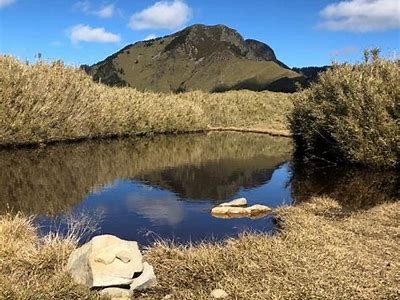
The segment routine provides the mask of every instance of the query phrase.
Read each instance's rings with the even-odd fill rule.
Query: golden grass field
[[[76,68],[66,66],[60,62],[47,63],[41,62],[28,66],[12,57],[0,56],[0,145],[35,144],[91,138],[134,135],[145,135],[157,133],[172,133],[202,131],[215,127],[230,127],[262,130],[288,136],[287,117],[292,109],[292,103],[288,96],[282,93],[239,91],[212,94],[199,91],[179,94],[165,94],[139,91],[129,88],[111,87],[94,82],[85,72]]]
[[[145,252],[146,259],[154,266],[158,281],[158,285],[144,293],[137,293],[134,299],[161,299],[168,294],[174,299],[208,299],[210,291],[216,288],[222,288],[230,295],[229,299],[398,299],[400,295],[400,202],[387,203],[362,211],[350,213],[344,209],[333,199],[321,197],[296,206],[279,208],[275,212],[280,225],[280,232],[274,236],[258,233],[245,234],[237,239],[229,239],[222,243],[178,246],[162,242],[156,244]],[[64,239],[55,235],[39,238],[30,218],[6,214],[0,217],[0,299],[98,299],[95,293],[73,283],[64,268],[69,254],[76,245],[74,234]]]

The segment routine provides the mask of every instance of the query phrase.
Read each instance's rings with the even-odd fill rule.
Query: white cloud
[[[76,2],[73,6],[74,9],[78,11],[82,12],[88,15],[95,15],[102,18],[109,18],[115,15],[116,9],[114,4],[111,4],[105,5],[98,9],[94,7],[90,1],[88,0],[83,0]]]
[[[138,192],[127,197],[126,201],[126,205],[128,210],[140,215],[144,218],[150,220],[152,224],[159,225],[176,225],[180,223],[184,218],[184,212],[181,203],[177,201],[176,196],[172,195],[169,193],[165,195],[159,195],[155,198],[150,194]]]
[[[156,38],[158,37],[154,34],[150,34],[148,35],[143,39],[144,41],[151,40]]]
[[[345,56],[356,53],[360,50],[357,47],[353,46],[348,46],[338,49],[332,50],[330,54],[333,56],[337,57],[340,56]]]
[[[17,0],[0,0],[0,9],[7,6],[14,4],[16,1]]]
[[[323,19],[318,27],[329,30],[338,31],[364,32],[375,31],[382,31],[392,29],[400,28],[400,0],[352,0],[348,1],[342,1],[328,5],[319,13]]]
[[[75,26],[70,30],[69,35],[70,39],[72,43],[76,44],[82,41],[85,42],[91,42],[112,43],[119,42],[121,39],[119,35],[114,33],[108,32],[103,28],[93,28],[87,25],[80,24]]]
[[[157,2],[153,5],[145,9],[140,12],[133,14],[130,19],[129,25],[132,29],[136,30],[145,29],[177,29],[182,26],[186,24],[191,17],[192,13],[191,9],[184,1],[180,0],[175,0],[171,1],[161,1]]]
[[[113,16],[115,12],[115,9],[114,4],[110,4],[103,7],[94,13],[98,16],[102,18],[109,18]]]
[[[87,0],[81,0],[83,1],[79,1],[74,4],[73,8],[76,10],[87,13],[90,10],[91,6],[90,2]]]

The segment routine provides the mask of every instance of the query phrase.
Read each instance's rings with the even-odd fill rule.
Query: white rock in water
[[[264,216],[272,211],[272,209],[267,206],[257,204],[250,207],[241,207],[219,206],[212,208],[211,213],[214,216],[218,218],[233,218],[254,217],[260,217]]]
[[[72,252],[68,262],[67,269],[71,274],[73,278],[77,283],[85,285],[90,288],[95,287],[103,287],[123,285],[129,285],[134,281],[133,277],[135,273],[141,273],[143,270],[143,259],[138,246],[137,242],[123,240],[111,235],[101,235],[95,237],[89,242]]]
[[[272,211],[273,210],[269,207],[264,205],[256,204],[252,206],[246,208],[250,214],[251,216],[255,216],[259,215],[266,214]]]
[[[219,215],[217,214],[226,215],[246,215],[247,213],[247,211],[245,207],[238,207],[222,206],[218,206],[213,208],[212,207],[211,213],[214,214]]]
[[[224,290],[220,289],[214,289],[210,294],[211,297],[217,299],[219,299],[226,298],[228,295]]]
[[[223,203],[217,206],[221,207],[235,207],[246,206],[247,204],[247,199],[245,198],[240,198],[233,200],[229,202],[228,202]]]

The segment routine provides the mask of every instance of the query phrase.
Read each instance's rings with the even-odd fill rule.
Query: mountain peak
[[[180,31],[164,37],[129,45],[101,62],[85,69],[96,79],[111,85],[128,85],[142,90],[151,89],[157,91],[193,90],[198,89],[209,91],[246,88],[261,90],[270,87],[277,89],[273,82],[285,78],[295,78],[301,76],[290,70],[283,64],[277,60],[274,51],[267,44],[251,39],[246,40],[235,30],[224,25],[212,25],[194,24]],[[293,89],[293,85],[284,81],[286,85],[291,85],[288,89]],[[278,90],[282,89],[278,84]]]
[[[219,24],[215,25],[194,24],[172,35],[175,37],[171,44],[167,49],[171,50],[184,44],[189,45],[199,50],[200,49],[206,50],[206,52],[214,51],[222,51],[228,48],[234,51],[238,55],[251,60],[263,61],[275,61],[276,57],[274,51],[267,44],[251,39],[246,40],[235,30],[224,25]],[[207,55],[207,53],[201,53],[199,55]]]

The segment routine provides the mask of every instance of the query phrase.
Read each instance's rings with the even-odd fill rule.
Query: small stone
[[[103,297],[107,297],[112,299],[113,300],[119,300],[132,299],[133,294],[131,290],[129,289],[122,288],[116,287],[107,287],[109,288],[105,288],[99,291],[99,294]]]
[[[211,297],[217,299],[219,299],[226,298],[228,295],[224,290],[220,289],[214,289],[210,294]]]
[[[162,299],[163,300],[167,300],[172,299],[172,295],[170,294],[165,295]]]
[[[229,202],[222,203],[219,205],[217,206],[222,207],[237,207],[246,206],[247,204],[247,199],[245,198],[237,198],[239,199],[235,199]]]

